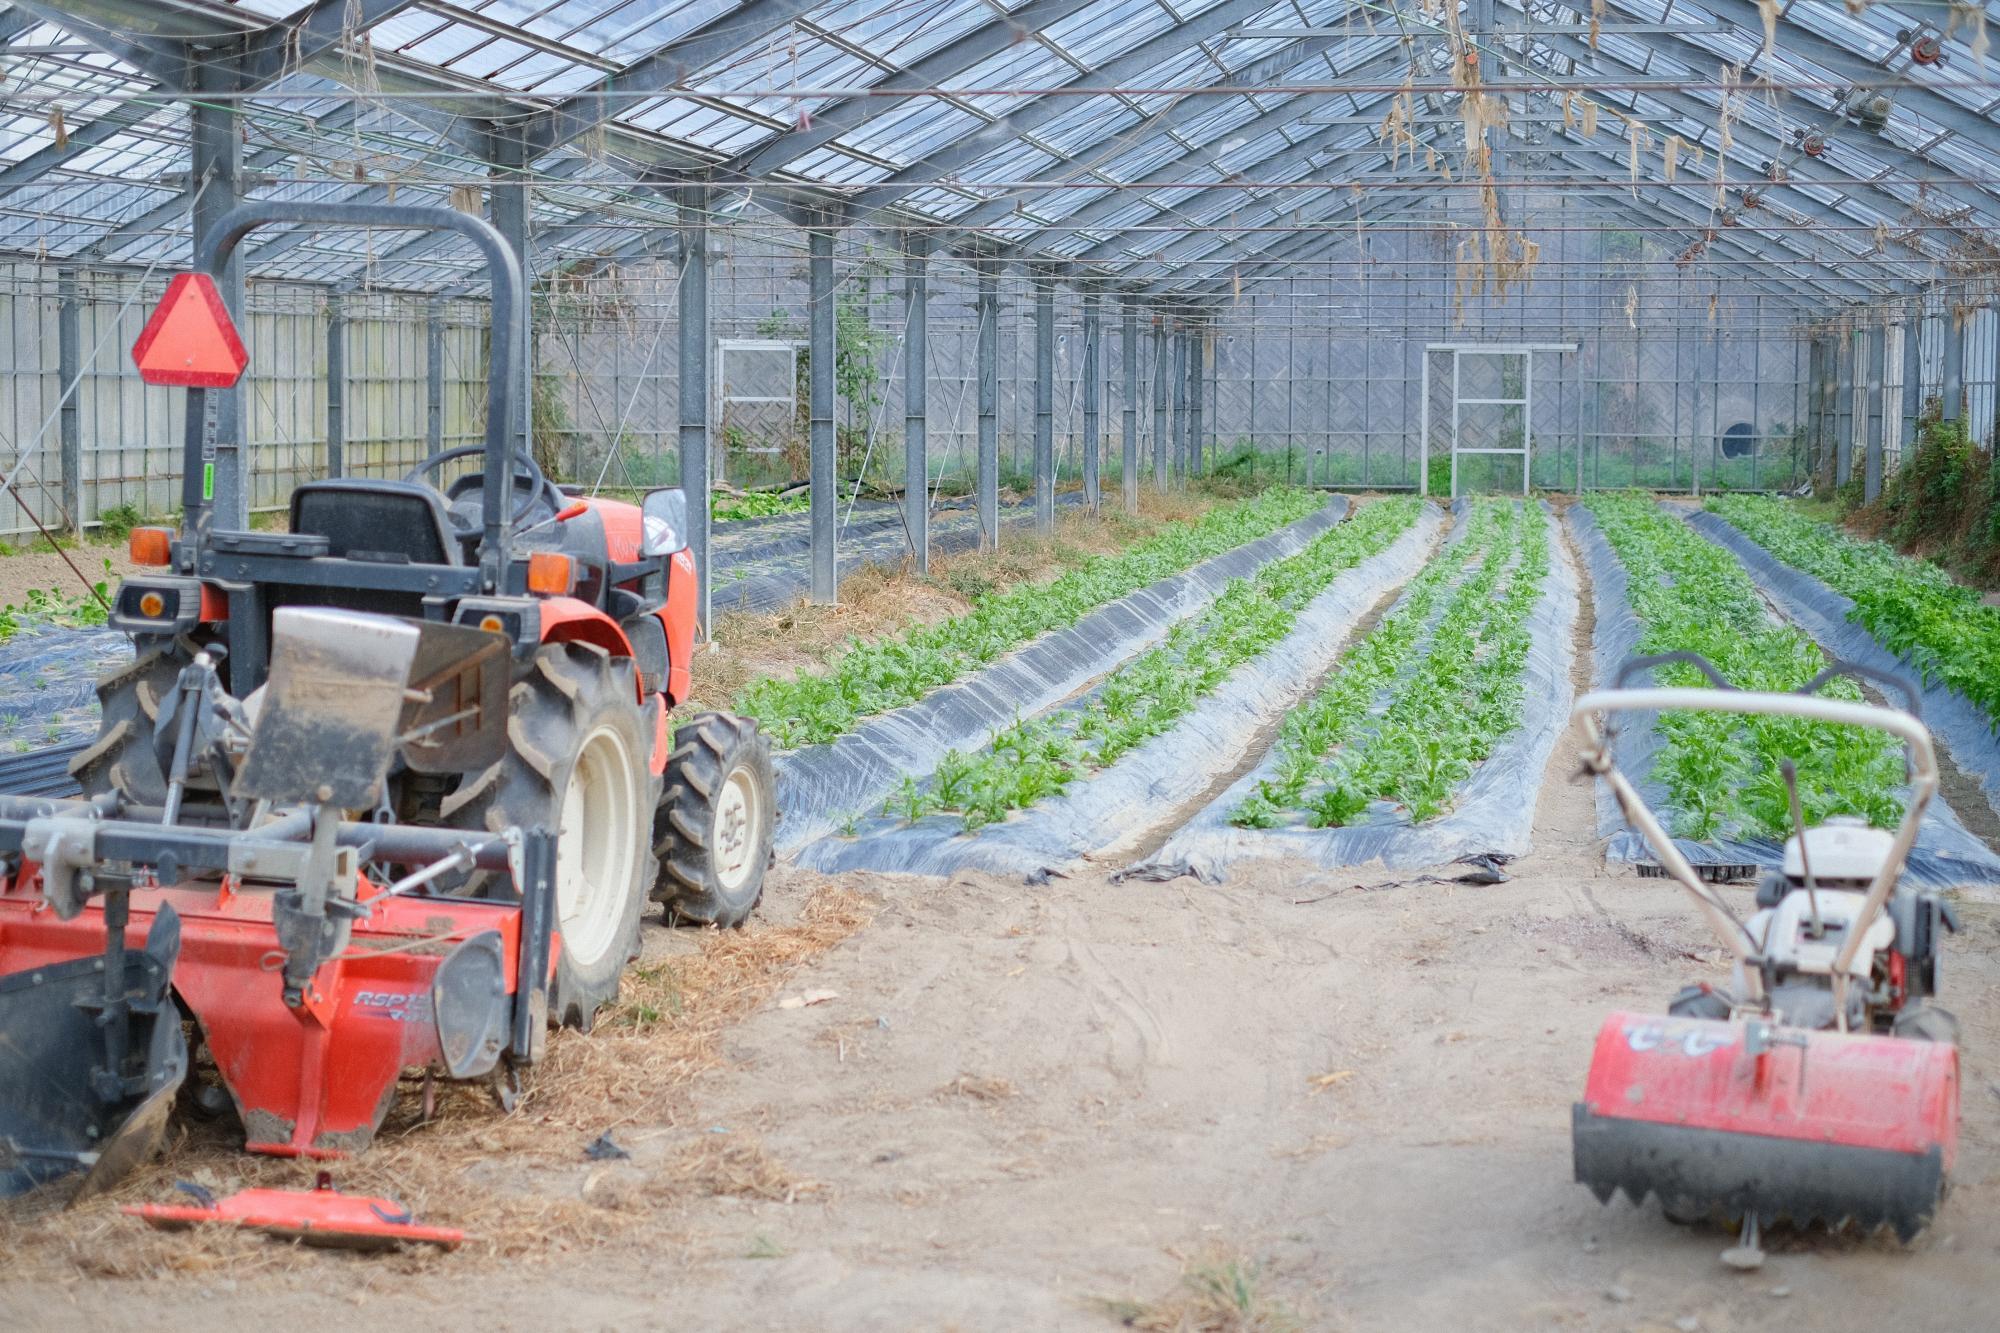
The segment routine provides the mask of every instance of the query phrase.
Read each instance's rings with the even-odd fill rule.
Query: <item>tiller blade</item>
[[[1574,1177],[1605,1203],[1620,1189],[1637,1204],[1652,1192],[1676,1216],[1756,1217],[1761,1224],[1889,1226],[1905,1242],[1931,1221],[1956,1158],[1959,1100],[1957,1050],[1952,1044],[1788,1028],[1767,1024],[1613,1013],[1600,1030],[1583,1100],[1573,1107]]]
[[[105,955],[97,954],[0,975],[0,1197],[20,1194],[75,1171],[89,1171],[78,1195],[106,1186],[156,1152],[189,1061],[178,1008],[167,991],[181,944],[178,919],[168,908],[157,915],[144,950],[116,955],[123,984],[106,984],[112,974]]]
[[[198,1186],[180,1186],[198,1201],[189,1206],[152,1204],[124,1207],[123,1212],[140,1217],[157,1229],[176,1230],[203,1224],[232,1226],[318,1247],[365,1250],[389,1249],[403,1243],[432,1245],[447,1250],[456,1248],[466,1237],[459,1229],[417,1225],[409,1212],[388,1198],[344,1194],[333,1188],[329,1174],[322,1172],[313,1190],[250,1189],[216,1200]]]

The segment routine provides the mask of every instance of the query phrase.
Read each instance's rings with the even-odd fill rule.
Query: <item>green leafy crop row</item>
[[[912,630],[901,637],[853,646],[827,668],[789,680],[763,679],[741,693],[736,710],[757,720],[781,748],[828,742],[852,729],[862,718],[906,705],[1036,637],[1071,625],[1099,606],[1304,518],[1325,503],[1322,496],[1298,488],[1276,488],[1237,504],[1212,510],[1193,523],[1170,525],[1116,556],[1093,556],[1046,584],[1025,585],[976,597],[971,612],[953,620]]]
[[[806,512],[810,507],[810,498],[804,493],[786,496],[770,492],[747,492],[740,494],[717,492],[713,495],[711,515],[714,521],[721,522]]]
[[[1419,823],[1447,810],[1453,792],[1491,752],[1498,740],[1520,725],[1523,671],[1531,641],[1525,626],[1548,570],[1547,520],[1537,505],[1517,513],[1512,503],[1488,501],[1476,506],[1464,538],[1449,556],[1432,561],[1414,580],[1401,606],[1344,655],[1334,675],[1314,699],[1291,715],[1279,737],[1275,771],[1231,815],[1232,822],[1248,827],[1274,827],[1288,809],[1303,808],[1314,827],[1345,825],[1377,799],[1401,805]],[[1398,688],[1372,732],[1362,733],[1376,701],[1421,650],[1422,660]],[[1423,632],[1441,598],[1446,600],[1426,645]]]
[[[1744,495],[1712,498],[1706,506],[1781,560],[1817,578],[1855,602],[1851,617],[1892,651],[1912,662],[1928,682],[1941,681],[1979,706],[2000,731],[2000,609],[1985,605],[1977,592],[1960,585],[1934,564],[1900,555],[1883,543],[1858,539],[1804,516],[1774,498]]]
[[[1779,762],[1789,756],[1797,765],[1801,800],[1808,823],[1839,813],[1859,814],[1878,826],[1892,823],[1901,814],[1896,790],[1902,775],[1898,752],[1882,734],[1829,724],[1709,713],[1667,713],[1658,724],[1664,743],[1653,770],[1666,786],[1678,836],[1701,839],[1741,832],[1781,838],[1792,828]],[[1646,654],[1685,649],[1702,654],[1733,684],[1744,689],[1789,691],[1805,683],[1826,664],[1815,644],[1796,629],[1771,622],[1750,578],[1734,558],[1639,494],[1598,494],[1586,502],[1629,577],[1629,601],[1644,630],[1637,651]],[[1694,668],[1676,665],[1657,673],[1662,684],[1705,684]],[[1859,699],[1852,682],[1839,681],[1825,691],[1829,697]]]
[[[1401,497],[1367,504],[1348,520],[1322,534],[1296,555],[1268,564],[1251,578],[1232,581],[1205,613],[1176,625],[1161,644],[1116,670],[1084,707],[1047,719],[1020,721],[993,735],[987,749],[975,755],[948,752],[927,787],[909,778],[889,809],[912,820],[932,811],[957,812],[972,829],[1061,791],[1085,771],[1106,767],[1141,743],[1166,731],[1242,664],[1272,648],[1292,630],[1300,610],[1344,571],[1383,550],[1416,520],[1418,501]]]

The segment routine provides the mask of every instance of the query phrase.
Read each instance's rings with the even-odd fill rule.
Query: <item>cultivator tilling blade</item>
[[[173,1098],[186,1073],[188,1058],[179,1011],[167,990],[180,949],[179,921],[170,909],[156,918],[144,949],[121,953],[115,960],[123,984],[108,984],[107,958],[95,954],[0,975],[0,1197],[16,1195],[75,1171],[88,1171],[81,1193],[108,1184],[153,1154],[161,1139]]]
[[[1890,1228],[1906,1241],[1930,1222],[1955,1159],[1958,1095],[1957,1049],[1949,1044],[1783,1028],[1774,1025],[1616,1013],[1601,1028],[1584,1099],[1573,1107],[1574,1176],[1604,1203],[1620,1190],[1636,1203],[1655,1193],[1674,1216],[1756,1217],[1759,1222]]]

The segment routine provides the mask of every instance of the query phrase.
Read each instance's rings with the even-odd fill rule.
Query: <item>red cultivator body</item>
[[[1583,1099],[1573,1110],[1575,1172],[1605,1203],[1619,1189],[1636,1203],[1655,1192],[1672,1215],[1691,1216],[1718,1210],[1728,1217],[1893,1228],[1903,1240],[1914,1236],[1933,1211],[1956,1157],[1959,1099],[1957,1050],[1951,1044],[1621,1012],[1610,1015],[1600,1030]]]
[[[1599,1031],[1584,1095],[1573,1111],[1574,1175],[1604,1203],[1620,1190],[1637,1204],[1653,1193],[1679,1221],[1718,1216],[1743,1225],[1743,1243],[1723,1257],[1743,1267],[1761,1262],[1757,1233],[1772,1221],[1890,1229],[1907,1241],[1931,1221],[1956,1159],[1960,1078],[1953,1019],[1933,1003],[1939,940],[1957,921],[1941,898],[1900,888],[1898,878],[1938,779],[1929,734],[1910,712],[1816,697],[1833,676],[1877,674],[1839,663],[1794,694],[1738,692],[1692,653],[1627,662],[1616,689],[1588,694],[1574,708],[1585,734],[1585,770],[1605,780],[1670,875],[1687,890],[1737,962],[1730,986],[1689,986],[1662,1015],[1613,1013]],[[1913,792],[1894,835],[1842,819],[1804,828],[1790,761],[1780,767],[1792,797],[1796,834],[1756,895],[1760,910],[1746,920],[1691,867],[1613,759],[1596,715],[1672,708],[1795,718],[1888,731],[1906,744]],[[1676,660],[1702,668],[1717,688],[1622,688],[1631,675]],[[1908,683],[1878,675],[1914,701]]]

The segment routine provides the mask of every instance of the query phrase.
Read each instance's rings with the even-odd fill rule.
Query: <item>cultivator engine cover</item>
[[[1583,1099],[1573,1109],[1574,1176],[1604,1203],[1621,1190],[1636,1204],[1655,1193],[1670,1214],[1813,1224],[1888,1227],[1906,1241],[1929,1223],[1957,1156],[1958,1054],[1951,1044],[1780,1027],[1769,1023],[1670,1018],[1625,1012],[1611,1014],[1599,1032]]]

